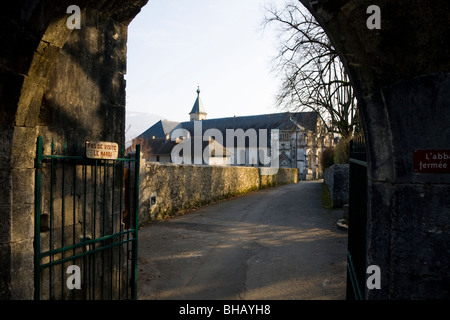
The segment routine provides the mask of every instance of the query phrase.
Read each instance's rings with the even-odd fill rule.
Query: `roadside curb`
[[[341,230],[348,231],[348,223],[346,219],[339,219],[336,223],[337,228]]]

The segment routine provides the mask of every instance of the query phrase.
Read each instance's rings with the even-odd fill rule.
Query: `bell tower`
[[[205,120],[207,114],[204,109],[203,104],[200,98],[200,90],[198,86],[197,93],[197,98],[191,111],[189,114],[190,116],[190,121]]]

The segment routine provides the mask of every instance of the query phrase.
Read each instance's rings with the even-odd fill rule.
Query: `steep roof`
[[[160,139],[165,139],[167,134],[171,134],[170,133],[174,128],[180,124],[179,122],[164,120],[160,120],[152,126],[137,137],[134,139],[141,139],[145,138],[146,139],[153,139],[154,136],[156,138],[154,139],[162,138]]]
[[[315,132],[318,116],[318,114],[314,112],[304,112],[294,113],[286,112],[284,113],[279,113],[269,114],[250,116],[232,117],[212,119],[206,119],[201,121],[202,129],[202,134],[209,129],[217,129],[222,133],[223,143],[226,143],[226,130],[231,129],[236,130],[241,129],[245,132],[249,129],[255,129],[258,136],[259,136],[259,129],[267,129],[267,142],[270,147],[270,134],[272,129],[285,130],[300,130],[304,129]],[[189,131],[192,138],[195,134],[194,129],[195,124],[199,121],[187,121],[179,124],[175,129],[184,129]]]
[[[158,138],[154,139],[144,139],[140,141],[141,147],[141,151],[146,159],[150,158],[150,156],[155,155],[170,155],[172,150],[176,144],[176,142],[174,141]]]
[[[188,114],[194,114],[198,113],[203,114],[207,114],[205,110],[202,102],[200,98],[200,90],[198,87],[197,92],[197,98],[190,113]]]
[[[217,129],[223,133],[226,133],[226,129],[241,129],[245,130],[252,128],[256,130],[262,129],[273,130],[271,129],[288,130],[293,130],[298,129],[298,125],[310,131],[315,131],[318,115],[314,112],[304,112],[294,113],[286,112],[284,113],[279,113],[249,116],[229,117],[225,118],[209,119],[202,120],[202,130],[213,129],[211,128]],[[194,121],[187,121],[179,124],[176,128],[183,128],[189,131],[193,136],[194,132]]]

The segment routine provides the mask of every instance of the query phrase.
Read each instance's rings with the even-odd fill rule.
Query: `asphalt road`
[[[188,214],[165,221],[160,221],[141,228],[139,233],[138,288],[138,299],[226,300],[243,299],[306,300],[345,299],[347,232],[336,228],[336,222],[342,215],[341,211],[325,209],[321,206],[321,182],[301,182],[296,184],[258,191],[233,199],[203,207]]]

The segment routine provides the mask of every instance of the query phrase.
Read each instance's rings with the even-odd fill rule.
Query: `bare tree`
[[[285,4],[283,9],[277,9],[273,7],[266,7],[267,15],[264,20],[264,25],[274,24],[278,26],[279,35],[278,54],[274,60],[275,69],[281,78],[282,82],[276,101],[279,106],[290,111],[316,111],[320,116],[330,132],[335,132],[341,134],[343,138],[351,137],[357,123],[357,112],[356,99],[351,85],[336,50],[331,44],[324,30],[309,12],[297,1],[290,1]]]

